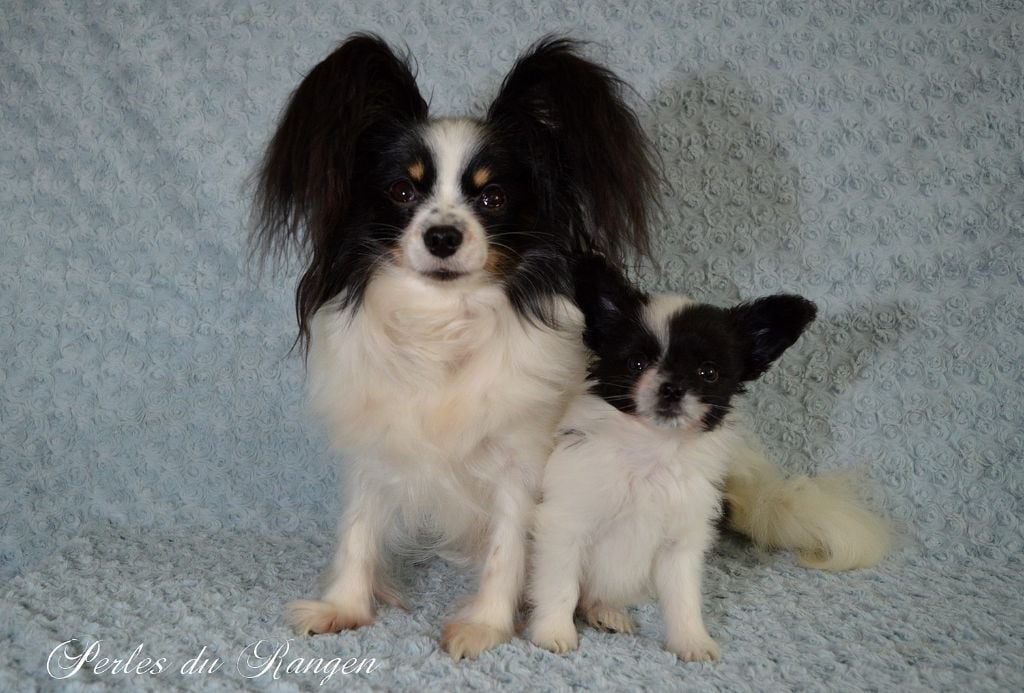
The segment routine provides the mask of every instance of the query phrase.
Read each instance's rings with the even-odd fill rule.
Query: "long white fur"
[[[700,610],[700,590],[703,555],[715,536],[713,524],[721,509],[721,484],[740,438],[728,420],[712,432],[700,432],[694,427],[654,427],[641,417],[624,414],[596,396],[584,393],[571,404],[559,428],[564,431],[546,467],[541,501],[536,516],[530,596],[533,607],[529,634],[534,643],[560,654],[578,647],[573,615],[578,605],[589,622],[614,630],[629,630],[629,620],[620,610],[655,593],[662,605],[667,631],[666,647],[685,661],[718,659],[720,649],[705,629]]]

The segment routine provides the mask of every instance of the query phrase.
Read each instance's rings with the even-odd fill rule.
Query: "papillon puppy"
[[[586,252],[599,252],[615,265],[648,251],[648,213],[658,187],[653,152],[613,73],[581,56],[577,44],[561,38],[542,39],[516,61],[483,118],[431,118],[408,64],[375,35],[352,35],[311,71],[292,95],[257,173],[254,244],[264,258],[298,250],[305,265],[295,296],[300,343],[306,349],[308,395],[343,463],[344,512],[339,524],[337,548],[320,599],[291,602],[285,616],[299,633],[329,633],[371,623],[377,601],[398,602],[383,566],[396,549],[460,558],[479,572],[478,590],[442,629],[442,645],[454,658],[471,657],[512,637],[514,615],[524,587],[528,530],[545,463],[566,405],[583,386],[587,359],[581,339],[583,321],[573,301],[572,262]],[[734,469],[740,483],[737,500],[751,526],[782,517],[796,530],[807,528],[774,489],[763,503],[762,481],[776,479],[774,468],[759,457]],[[831,545],[816,543],[829,519],[816,517],[801,539],[830,557]],[[760,543],[791,547],[765,531]],[[832,532],[842,540],[849,527]]]
[[[344,510],[334,562],[320,599],[289,603],[285,615],[299,633],[327,633],[371,623],[376,600],[398,600],[382,568],[393,549],[427,549],[463,559],[480,571],[478,591],[443,629],[442,645],[454,658],[471,657],[510,638],[524,582],[528,528],[543,469],[568,397],[582,385],[586,360],[580,338],[581,320],[572,302],[571,260],[585,250],[599,250],[616,259],[647,249],[647,212],[657,181],[650,147],[633,111],[623,102],[621,83],[609,71],[581,57],[573,41],[542,39],[515,63],[484,118],[431,118],[408,65],[377,37],[356,34],[311,71],[292,96],[258,174],[256,238],[265,254],[280,254],[297,244],[308,262],[295,298],[301,341],[306,344],[309,397],[343,462]]]
[[[713,540],[722,502],[722,487],[731,462],[745,443],[731,416],[734,400],[795,342],[817,313],[813,303],[795,295],[777,295],[723,309],[674,295],[648,296],[629,285],[617,270],[596,257],[583,261],[577,275],[577,297],[586,321],[584,341],[592,353],[587,390],[574,398],[558,428],[558,443],[546,467],[536,519],[530,597],[534,608],[529,631],[533,643],[559,654],[577,648],[577,633],[573,618],[577,608],[591,626],[617,631],[632,631],[631,619],[621,610],[654,591],[661,604],[667,631],[666,648],[685,661],[718,660],[720,649],[704,628],[701,612],[701,576],[704,553]]]

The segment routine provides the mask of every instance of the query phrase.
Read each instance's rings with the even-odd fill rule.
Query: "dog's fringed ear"
[[[383,127],[407,125],[427,118],[428,106],[420,94],[408,63],[399,57],[377,36],[357,33],[347,39],[307,75],[291,97],[256,175],[254,246],[264,256],[281,254],[295,243],[301,248],[316,250],[325,234],[335,233],[346,218],[359,145],[369,132]]]
[[[648,300],[648,296],[633,286],[619,269],[600,256],[589,254],[583,256],[576,261],[574,268],[575,299],[585,319],[584,342],[588,348],[595,352],[599,351],[608,338],[617,336],[622,329],[636,329],[642,311]]]
[[[623,101],[623,83],[608,70],[579,56],[579,44],[569,39],[548,36],[533,46],[513,65],[486,117],[493,130],[528,152],[533,178],[541,187],[540,193],[546,219],[567,228],[577,251],[597,250],[621,265],[631,251],[649,256],[648,214],[655,200],[659,178],[652,148],[633,110]]]
[[[750,381],[759,377],[793,344],[816,317],[817,309],[814,303],[800,296],[781,294],[762,298],[733,307],[729,311],[736,329],[748,346],[745,367],[740,379]]]

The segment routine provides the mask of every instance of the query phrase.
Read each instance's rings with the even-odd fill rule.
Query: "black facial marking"
[[[745,383],[760,377],[800,335],[817,313],[814,304],[798,296],[778,295],[763,298],[726,309],[705,305],[690,306],[676,313],[669,319],[669,344],[658,371],[673,388],[673,394],[680,390],[695,397],[709,408],[700,421],[707,432],[718,427],[732,408],[732,398],[745,392]],[[671,412],[671,402],[660,399],[659,407]]]
[[[477,218],[487,234],[489,249],[488,271],[500,278],[512,304],[520,313],[532,318],[549,319],[551,296],[568,294],[571,290],[571,274],[567,266],[571,251],[570,233],[557,217],[545,216],[541,200],[547,182],[533,177],[533,171],[527,160],[529,155],[504,131],[496,129],[484,122],[484,138],[477,154],[466,165],[459,180],[463,197],[473,208]],[[477,175],[482,169],[487,171],[486,179],[481,186]]]
[[[622,412],[636,414],[636,385],[646,371],[656,369],[654,416],[666,423],[678,420],[691,397],[703,404],[700,425],[705,432],[718,428],[731,410],[733,398],[745,392],[745,383],[760,376],[799,336],[815,315],[814,304],[797,296],[776,295],[727,309],[699,303],[687,306],[669,316],[663,331],[669,339],[664,347],[646,320],[649,297],[632,286],[619,271],[598,255],[581,257],[575,267],[576,300],[585,317],[584,342],[592,353],[589,369],[591,391]]]
[[[417,131],[402,131],[398,132],[384,132],[369,138],[369,146],[379,148],[378,155],[367,160],[367,171],[370,175],[370,183],[375,186],[381,185],[390,195],[390,189],[396,183],[403,181],[412,186],[421,201],[430,195],[436,182],[436,167],[429,149]],[[412,176],[411,170],[415,171],[420,175]]]
[[[725,309],[707,305],[695,305],[680,310],[669,319],[669,344],[658,372],[682,394],[695,397],[709,408],[701,422],[703,428],[710,431],[718,426],[731,409],[731,399],[745,390],[740,376],[744,362],[742,343],[733,330]],[[680,413],[677,406],[673,414]]]
[[[591,391],[619,410],[628,413],[634,413],[636,409],[635,393],[637,383],[645,371],[658,361],[661,349],[657,339],[637,316],[625,315],[614,331],[615,337],[603,341],[601,349],[595,352],[587,373],[594,382],[591,387]],[[645,363],[645,367],[637,369],[636,364],[638,357]]]
[[[584,342],[593,354],[589,367],[589,376],[592,381],[591,391],[619,410],[629,414],[636,411],[635,391],[637,382],[646,370],[656,364],[661,356],[661,345],[644,320],[648,297],[631,286],[622,274],[599,256],[586,256],[578,262],[575,269],[576,300],[585,318]]]

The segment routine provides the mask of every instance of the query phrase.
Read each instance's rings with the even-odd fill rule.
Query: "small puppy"
[[[584,341],[593,354],[588,391],[575,398],[559,426],[557,445],[545,469],[542,502],[537,509],[531,596],[534,608],[529,632],[533,643],[560,654],[578,647],[573,615],[577,605],[589,625],[614,631],[632,631],[631,620],[620,609],[637,601],[653,588],[662,605],[667,633],[666,648],[685,661],[711,661],[719,659],[719,645],[707,634],[702,620],[700,588],[703,554],[714,538],[713,524],[720,514],[724,476],[743,443],[730,418],[733,397],[740,394],[792,345],[817,314],[814,304],[798,296],[776,295],[724,309],[673,295],[648,296],[631,287],[617,271],[596,257],[583,260],[576,274],[578,303],[586,318]]]

